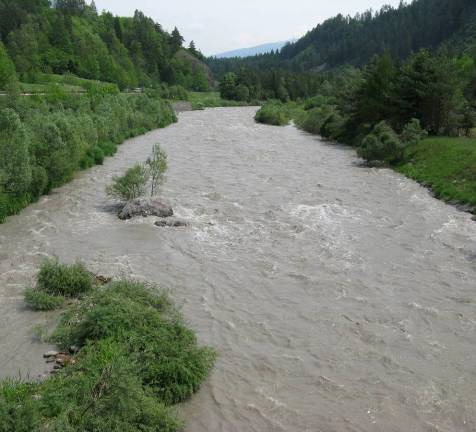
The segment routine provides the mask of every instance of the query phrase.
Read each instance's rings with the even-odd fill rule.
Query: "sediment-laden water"
[[[217,347],[220,356],[213,374],[200,393],[182,410],[190,432],[221,432],[444,431],[476,431],[476,226],[470,216],[432,198],[425,189],[391,171],[363,168],[352,149],[329,144],[290,127],[278,128],[254,124],[254,107],[182,113],[178,124],[132,140],[122,145],[117,156],[90,170],[0,226],[0,376],[42,373],[45,367],[40,358],[46,346],[32,342],[33,326],[46,322],[51,316],[24,311],[21,299],[22,288],[33,280],[35,269],[45,255],[56,255],[65,261],[84,260],[91,269],[101,274],[153,280],[170,289],[191,326],[198,331],[201,342]],[[154,143],[159,141],[168,152],[170,169],[163,194],[175,207],[177,215],[192,224],[186,229],[155,228],[153,218],[122,223],[108,209],[104,189],[112,177],[147,157]]]

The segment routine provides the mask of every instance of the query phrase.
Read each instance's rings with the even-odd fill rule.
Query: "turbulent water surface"
[[[125,143],[115,158],[80,175],[77,179],[0,226],[0,375],[41,374],[45,367],[39,359],[46,346],[32,342],[33,328],[52,317],[23,310],[20,291],[31,281],[38,263],[47,254],[69,261],[82,258],[97,273],[156,281],[170,289],[191,326],[198,331],[201,342],[216,347],[220,355],[214,372],[199,394],[182,410],[190,432],[413,431],[476,431],[476,224],[465,214],[432,198],[425,189],[391,171],[363,168],[351,149],[330,145],[291,127],[279,128],[254,124],[254,107],[182,113],[178,124]],[[113,176],[147,157],[154,142],[160,142],[168,153],[170,170],[163,194],[175,207],[177,215],[192,224],[186,229],[155,228],[153,218],[121,222],[108,209],[104,188]]]

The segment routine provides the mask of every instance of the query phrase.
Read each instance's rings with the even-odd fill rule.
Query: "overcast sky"
[[[398,5],[401,0],[232,0],[95,0],[99,11],[104,9],[122,16],[131,16],[137,8],[164,26],[167,31],[177,26],[187,41],[194,40],[204,54],[209,55],[270,42],[274,42],[298,38],[324,20],[339,13],[354,15],[370,8],[378,9],[384,4]]]

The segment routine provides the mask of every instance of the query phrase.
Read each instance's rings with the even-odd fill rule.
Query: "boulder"
[[[188,226],[188,222],[178,219],[172,218],[169,218],[165,219],[159,220],[155,222],[155,225],[159,227],[172,227],[170,228],[184,227]]]
[[[131,201],[127,203],[119,213],[118,217],[122,220],[126,220],[138,216],[146,217],[151,216],[157,216],[163,218],[170,217],[174,215],[173,210],[171,206],[162,202],[157,199],[148,199],[140,198]]]

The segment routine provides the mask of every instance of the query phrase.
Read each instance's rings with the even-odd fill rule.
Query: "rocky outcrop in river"
[[[127,220],[139,216],[146,217],[151,216],[155,216],[165,218],[175,215],[171,206],[159,200],[154,198],[148,199],[142,198],[138,198],[127,203],[119,213],[118,217],[122,220]]]

